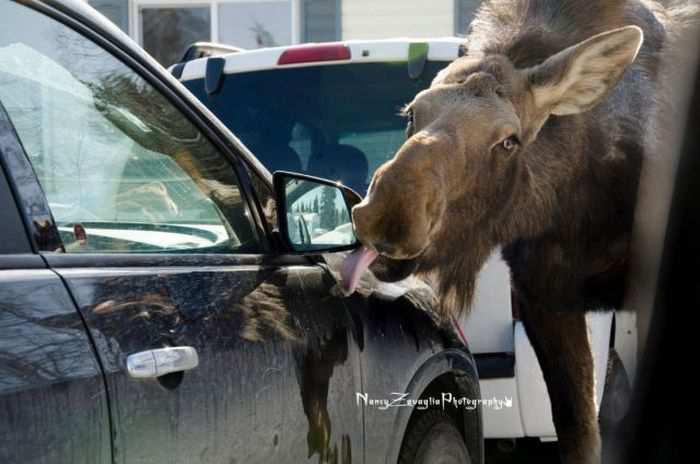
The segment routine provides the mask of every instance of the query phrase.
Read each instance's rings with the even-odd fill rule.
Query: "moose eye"
[[[520,146],[520,142],[518,138],[515,136],[510,136],[502,141],[499,145],[499,147],[508,152],[512,152],[513,151],[519,146]]]

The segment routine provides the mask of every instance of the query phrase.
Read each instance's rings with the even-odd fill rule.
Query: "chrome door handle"
[[[198,353],[193,347],[183,346],[181,347],[170,347],[145,351],[129,355],[127,358],[127,371],[132,378],[155,378],[170,373],[189,370],[198,366]]]

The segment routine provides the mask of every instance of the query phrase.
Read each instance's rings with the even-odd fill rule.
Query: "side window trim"
[[[62,250],[62,243],[59,236],[57,226],[52,215],[45,195],[25,150],[10,118],[0,101],[0,161],[4,170],[9,184],[14,193],[16,202],[26,229],[28,231],[30,243],[34,252]]]
[[[35,255],[35,248],[31,242],[27,224],[19,209],[17,198],[17,191],[7,173],[4,155],[10,145],[18,142],[12,129],[11,125],[5,116],[2,106],[0,104],[0,134],[4,134],[0,138],[0,223],[3,229],[3,239],[0,243],[0,269],[35,267],[34,258],[38,258],[39,264],[45,265],[39,256]],[[7,140],[14,137],[14,141]]]
[[[230,164],[239,183],[242,199],[250,212],[253,231],[258,235],[262,253],[270,252],[272,240],[254,197],[255,193],[246,169],[247,164],[234,141],[222,137],[217,126],[196,108],[197,105],[183,97],[179,92],[187,91],[178,81],[174,82],[182,88],[176,90],[167,72],[163,72],[163,78],[158,78],[158,72],[152,63],[117,42],[110,39],[109,35],[102,35],[100,26],[84,19],[78,20],[71,16],[72,12],[59,6],[50,6],[32,1],[27,7],[54,20],[102,48],[121,62],[158,91],[192,124],[201,132]],[[63,247],[57,225],[50,211],[48,202],[27,153],[18,137],[4,109],[0,105],[0,122],[4,118],[13,128],[14,141],[20,151],[15,150],[12,165],[7,164],[8,176],[11,180],[17,173],[10,175],[11,170],[16,171],[24,178],[30,180],[17,199],[22,211],[23,218],[31,231],[32,244],[36,252],[54,252]],[[88,256],[118,256],[118,253],[96,253]],[[228,256],[257,256],[253,254],[230,252]],[[174,255],[164,254],[165,259]],[[32,203],[28,198],[37,199]],[[200,254],[201,257],[213,255]]]
[[[214,254],[210,255],[194,254],[60,254],[54,253],[42,255],[50,269],[91,268],[164,267],[190,267],[201,266],[204,258],[208,267],[248,266],[258,268],[268,267],[272,268],[294,266],[309,266],[311,262],[307,255],[296,255],[288,254],[271,256],[263,254]]]
[[[249,165],[242,159],[238,150],[232,149],[230,153],[226,149],[226,153],[222,153],[231,163],[235,171],[244,200],[248,206],[248,210],[251,214],[251,219],[255,232],[258,236],[262,252],[267,253],[272,250],[270,237],[258,199],[257,194],[253,186],[253,181],[247,167]],[[252,175],[256,175],[254,170]]]

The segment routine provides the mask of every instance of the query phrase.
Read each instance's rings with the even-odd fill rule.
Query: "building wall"
[[[342,39],[383,38],[401,36],[427,37],[432,36],[446,36],[465,33],[472,16],[481,0],[433,0],[429,2],[422,0],[291,0],[299,6],[300,33],[298,38],[301,42],[310,41],[329,41]],[[129,0],[86,0],[94,7],[101,12],[126,32],[129,33]],[[190,6],[194,3],[181,0],[162,0],[164,6],[185,5]],[[218,0],[217,4],[237,3],[234,0]],[[208,3],[204,0],[196,0],[199,5]],[[248,0],[251,4],[257,0]]]
[[[377,39],[401,36],[422,37],[451,36],[455,34],[455,0],[432,0],[428,2],[421,0],[342,0],[341,4],[342,38],[346,40],[351,39]]]

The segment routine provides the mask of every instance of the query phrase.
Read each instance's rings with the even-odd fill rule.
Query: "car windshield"
[[[185,82],[186,86],[206,104],[252,151],[270,171],[291,170],[339,181],[364,195],[374,170],[393,156],[405,139],[406,120],[399,114],[402,106],[411,101],[418,92],[428,87],[439,70],[446,66],[447,62],[427,62],[420,78],[410,79],[405,61],[394,63],[362,63],[267,70],[226,75],[220,93],[206,95],[203,79]]]

